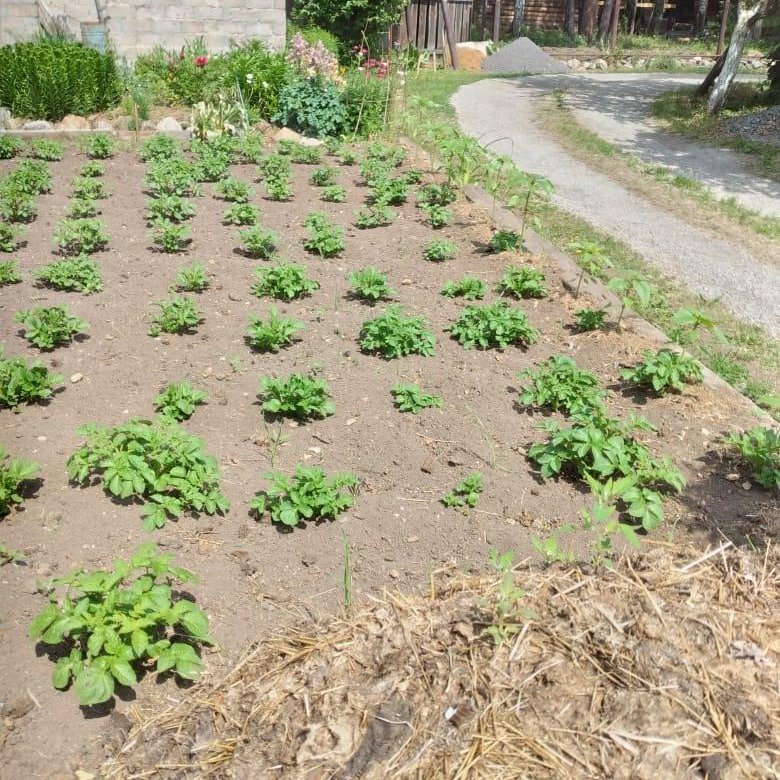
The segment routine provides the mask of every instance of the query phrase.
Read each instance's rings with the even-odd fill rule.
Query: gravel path
[[[461,127],[494,151],[511,155],[521,169],[546,174],[557,188],[553,199],[559,206],[619,238],[665,273],[680,280],[691,290],[709,299],[719,298],[740,319],[762,326],[775,337],[780,337],[780,269],[755,258],[739,246],[729,244],[710,232],[687,224],[683,219],[650,203],[572,157],[541,130],[534,121],[536,103],[559,84],[572,86],[573,76],[546,76],[526,79],[487,79],[462,87],[452,98]]]

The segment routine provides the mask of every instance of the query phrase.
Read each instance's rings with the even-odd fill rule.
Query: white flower
[[[252,73],[247,73],[246,78],[247,83],[251,84],[253,81],[253,77],[254,77]]]

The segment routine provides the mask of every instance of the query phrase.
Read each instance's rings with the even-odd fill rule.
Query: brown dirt
[[[248,293],[257,262],[236,253],[237,230],[220,224],[226,204],[213,198],[208,184],[191,223],[195,242],[179,257],[152,252],[144,218],[143,165],[128,151],[107,162],[106,182],[113,194],[102,206],[111,246],[98,255],[106,288],[96,295],[67,294],[35,287],[32,271],[53,259],[51,237],[66,209],[71,181],[85,158],[72,148],[62,162],[53,164],[55,191],[39,199],[39,218],[26,229],[27,244],[18,253],[25,282],[0,289],[0,329],[6,354],[36,357],[66,377],[65,388],[47,405],[0,411],[1,441],[12,454],[38,461],[42,480],[23,506],[2,521],[2,543],[25,552],[30,565],[1,568],[0,701],[8,704],[31,693],[36,706],[21,718],[5,721],[2,777],[52,777],[52,762],[62,770],[79,760],[75,751],[107,728],[106,709],[81,712],[72,692],[60,693],[50,687],[51,662],[25,637],[29,621],[45,602],[37,583],[79,565],[96,568],[128,554],[148,536],[142,531],[139,506],[115,503],[97,486],[81,489],[68,484],[65,463],[81,442],[75,428],[88,420],[107,425],[152,414],[154,397],[166,383],[187,379],[209,392],[209,401],[185,424],[218,460],[232,508],[225,518],[186,517],[155,534],[153,539],[201,576],[193,591],[210,616],[218,647],[205,658],[212,670],[231,663],[252,640],[284,625],[332,613],[341,602],[342,536],[349,540],[356,593],[376,592],[389,584],[410,588],[425,583],[429,570],[443,564],[483,569],[491,547],[530,553],[529,537],[576,518],[589,499],[581,489],[564,481],[541,484],[522,454],[529,443],[540,438],[539,417],[514,409],[518,373],[555,353],[569,354],[615,388],[620,367],[636,358],[648,344],[629,332],[574,336],[568,328],[575,303],[564,292],[553,264],[544,258],[528,259],[546,271],[552,295],[549,300],[519,303],[544,336],[527,351],[465,351],[443,331],[463,305],[437,295],[444,282],[469,272],[495,284],[508,263],[525,261],[519,257],[488,257],[481,251],[489,231],[467,204],[460,204],[456,223],[440,232],[460,245],[458,259],[438,266],[421,260],[421,249],[433,235],[410,200],[392,226],[361,232],[350,225],[366,191],[351,185],[346,204],[325,204],[307,183],[310,168],[297,166],[294,198],[289,204],[266,201],[258,184],[256,198],[264,223],[282,236],[281,256],[304,263],[323,287],[308,299],[278,307],[307,324],[298,343],[276,356],[254,355],[244,342],[247,315],[267,313],[271,303]],[[724,479],[735,467],[716,442],[722,434],[753,424],[752,409],[744,399],[697,386],[679,397],[644,401],[614,389],[609,406],[617,416],[640,410],[659,428],[647,441],[656,453],[669,455],[685,472],[691,484],[680,499],[668,503],[667,531],[705,543],[727,536],[758,541],[778,535],[778,508],[771,494]],[[304,460],[327,470],[353,470],[363,482],[356,506],[337,521],[284,534],[249,517],[248,504],[270,466],[272,425],[266,428],[256,401],[260,376],[317,369],[330,385],[337,412],[326,420],[298,426],[285,423],[275,467],[288,470]],[[378,311],[346,298],[348,271],[373,264],[386,271],[406,310],[425,315],[437,336],[436,356],[387,361],[361,354],[355,341],[362,322]],[[178,267],[196,260],[206,264],[213,286],[197,298],[206,319],[193,336],[148,336],[151,303],[165,296]],[[91,325],[89,338],[41,356],[21,337],[12,316],[19,308],[64,302]],[[328,261],[308,256],[301,246],[303,215],[314,209],[330,212],[348,230],[345,256]],[[444,398],[444,408],[412,416],[395,411],[389,391],[399,381],[413,381]],[[443,507],[437,500],[467,473],[482,470],[487,485],[478,509],[467,515]],[[156,686],[150,676],[136,690],[144,701]],[[339,170],[344,184],[358,179],[357,167]],[[234,174],[251,180],[252,166],[234,166]],[[179,697],[175,684],[165,683],[164,696]],[[67,380],[74,372],[84,376],[76,385]],[[117,713],[131,705],[117,700]]]

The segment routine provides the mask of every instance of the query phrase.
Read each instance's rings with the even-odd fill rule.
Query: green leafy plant
[[[364,322],[359,335],[359,343],[362,351],[371,354],[377,354],[386,359],[391,359],[413,354],[428,356],[434,355],[435,337],[427,328],[424,317],[408,317],[404,315],[400,306],[392,305],[382,315]]]
[[[11,284],[21,283],[22,278],[18,268],[18,261],[14,260],[9,260],[7,261],[0,261],[0,287]]]
[[[330,185],[322,188],[320,194],[320,200],[327,202],[333,202],[340,203],[346,201],[346,188],[341,185]]]
[[[479,472],[474,472],[466,477],[454,487],[452,491],[440,500],[447,507],[463,508],[468,507],[472,508],[476,507],[483,489],[483,475]]]
[[[348,146],[344,145],[339,150],[336,155],[340,164],[344,166],[352,166],[356,164],[358,160],[358,156],[354,149],[349,148]]]
[[[343,229],[337,226],[327,214],[320,212],[311,212],[304,220],[304,225],[309,231],[309,237],[303,243],[304,248],[310,252],[325,257],[332,257],[341,253],[345,249]]]
[[[272,522],[291,528],[309,521],[315,522],[334,519],[353,505],[358,482],[354,475],[346,473],[336,475],[329,479],[322,469],[297,465],[294,477],[278,472],[269,472],[264,476],[269,482],[267,490],[256,493],[249,507],[261,518],[268,513]]]
[[[496,287],[496,291],[503,294],[507,294],[519,299],[528,298],[543,298],[547,296],[548,292],[544,284],[544,274],[537,269],[526,266],[511,266],[505,269],[504,275]]]
[[[230,176],[218,181],[214,189],[216,196],[224,200],[236,203],[248,203],[254,194],[253,188],[247,183],[234,177]]]
[[[250,257],[265,259],[270,259],[276,250],[278,245],[278,237],[276,233],[270,230],[257,227],[252,227],[248,229],[239,231],[240,238],[243,245],[243,250],[246,255]]]
[[[59,161],[63,159],[63,147],[61,143],[50,139],[38,139],[31,142],[28,151],[29,156],[35,159],[41,160],[49,162]]]
[[[378,206],[395,205],[400,205],[406,202],[408,195],[408,189],[409,185],[404,177],[379,176],[372,179],[370,186],[371,190],[371,202]]]
[[[369,229],[387,225],[392,223],[394,216],[393,210],[386,206],[376,204],[361,209],[356,213],[355,224],[359,229]]]
[[[108,235],[102,222],[97,219],[65,219],[60,221],[54,235],[54,241],[59,248],[62,254],[71,256],[76,255],[91,254],[106,247],[108,243]]]
[[[95,134],[88,140],[86,152],[88,157],[92,159],[107,159],[112,157],[114,153],[114,142],[112,138],[105,134]]]
[[[144,180],[147,190],[152,196],[169,195],[174,194],[182,197],[199,195],[201,188],[199,182],[199,172],[193,164],[181,158],[175,157],[168,159],[156,159],[151,162]]]
[[[229,510],[229,503],[219,488],[219,472],[216,460],[204,451],[202,441],[190,434],[169,418],[160,417],[156,420],[131,420],[114,427],[105,427],[89,424],[77,429],[86,442],[68,459],[67,466],[70,479],[83,485],[93,477],[98,479],[107,493],[119,499],[132,499],[143,503],[144,528],[148,531],[164,526],[168,518],[179,518],[184,511],[201,512],[211,516]]]
[[[334,185],[336,182],[336,171],[334,168],[326,167],[315,168],[310,175],[309,180],[310,184],[317,187],[326,187]]]
[[[178,270],[174,286],[177,291],[184,292],[201,292],[208,288],[210,283],[203,266],[196,263],[183,267]]]
[[[432,239],[423,251],[423,258],[428,261],[435,262],[442,262],[453,259],[456,255],[458,250],[457,244],[451,241],[440,239]]]
[[[603,329],[605,324],[606,311],[602,309],[594,309],[587,308],[575,312],[575,329],[579,332],[586,332]]]
[[[418,189],[417,198],[418,205],[432,205],[447,206],[457,200],[457,192],[451,185],[447,184],[430,183],[422,186]]]
[[[4,252],[9,253],[15,251],[20,245],[19,239],[22,232],[20,228],[16,225],[0,222],[0,252]]]
[[[265,296],[280,300],[290,301],[308,295],[321,287],[318,282],[307,277],[305,266],[280,261],[268,268],[258,268],[254,270],[257,280],[252,288],[252,293],[260,298]]]
[[[159,251],[170,254],[184,252],[191,241],[191,230],[187,225],[179,224],[164,220],[158,220],[154,225],[154,229],[152,234],[153,242]]]
[[[26,559],[23,553],[9,548],[0,542],[0,566],[6,565],[8,563],[18,563],[22,564],[26,563]]]
[[[39,195],[50,191],[52,184],[52,175],[46,162],[34,160],[22,160],[17,167],[6,179],[6,186],[11,186],[28,195]]]
[[[223,224],[245,226],[253,226],[257,224],[258,218],[258,214],[257,210],[253,205],[246,203],[235,203],[223,213]]]
[[[369,267],[349,274],[348,279],[353,288],[352,295],[359,299],[371,302],[389,299],[393,297],[396,292],[389,287],[387,280],[387,276],[373,267]]]
[[[685,354],[666,348],[662,348],[654,352],[646,350],[643,354],[643,360],[635,366],[621,372],[622,377],[634,386],[652,391],[656,396],[662,396],[671,391],[682,392],[688,383],[701,382],[703,378],[700,365],[695,359]]]
[[[613,264],[602,245],[596,242],[584,239],[569,244],[569,249],[574,252],[581,270],[579,275],[574,297],[578,298],[582,283],[586,274],[596,278],[603,278],[605,269],[612,268]]]
[[[164,134],[156,134],[144,142],[139,151],[139,155],[140,159],[146,162],[150,162],[177,158],[181,158],[181,149],[179,143],[173,138]]]
[[[46,367],[37,362],[30,364],[22,357],[4,357],[0,350],[0,406],[6,407],[16,411],[21,404],[30,404],[45,400],[51,397],[55,388],[62,384],[63,376],[56,374],[51,374]]]
[[[279,315],[277,308],[271,307],[267,320],[254,316],[250,317],[247,333],[247,340],[251,347],[261,352],[277,352],[282,348],[292,344],[298,331],[304,328],[303,324],[291,318]]]
[[[496,230],[489,241],[488,248],[491,253],[500,253],[508,251],[524,251],[524,240],[518,232],[510,230]]]
[[[652,287],[643,277],[638,274],[633,274],[622,277],[612,277],[607,284],[607,287],[619,297],[621,301],[621,308],[616,323],[616,328],[620,326],[626,307],[630,308],[635,299],[641,306],[645,307],[650,304],[652,293]]]
[[[88,256],[80,256],[72,258],[65,258],[43,266],[36,273],[36,278],[40,283],[58,290],[67,291],[76,291],[88,294],[96,293],[103,289],[103,283],[99,267],[95,260]]]
[[[447,329],[458,342],[467,349],[476,348],[494,348],[503,349],[510,345],[527,346],[538,340],[539,332],[528,323],[525,313],[518,309],[510,307],[500,300],[490,305],[470,305],[463,310],[455,323]]]
[[[89,328],[89,324],[70,314],[67,307],[62,306],[51,306],[18,311],[13,318],[24,326],[24,337],[32,344],[42,350],[51,350],[68,343],[77,335],[83,333]]]
[[[441,290],[441,295],[452,298],[461,297],[467,300],[481,300],[485,295],[487,291],[486,286],[481,280],[474,277],[464,276],[460,280],[447,282]]]
[[[96,200],[105,199],[110,196],[102,179],[78,177],[73,180],[72,193],[74,198],[86,200]]]
[[[160,222],[167,222],[178,223],[183,222],[191,218],[195,215],[195,208],[191,201],[178,195],[173,194],[169,195],[161,195],[153,199],[147,200],[147,221],[151,224],[156,224]]]
[[[323,380],[300,374],[292,374],[285,378],[276,379],[269,377],[262,378],[260,395],[263,410],[272,414],[300,420],[320,419],[333,414],[336,409],[330,400],[330,393],[327,385]]]
[[[97,160],[91,160],[84,164],[83,164],[79,171],[79,177],[92,178],[102,177],[105,173],[105,166]]]
[[[148,333],[153,336],[158,336],[161,332],[182,334],[192,332],[203,319],[202,315],[191,298],[181,295],[174,295],[166,301],[159,301],[154,304],[159,310],[152,319],[152,324]]]
[[[138,676],[150,661],[155,661],[158,674],[171,671],[184,680],[196,680],[204,668],[196,649],[198,645],[210,644],[208,617],[188,598],[175,598],[172,586],[197,580],[191,571],[171,565],[172,555],[158,554],[154,544],[143,544],[128,561],[118,560],[111,570],[86,570],[79,568],[53,581],[54,589],[64,587],[64,596],[50,595],[50,602],[31,622],[29,636],[45,645],[62,645],[67,654],[59,656],[52,674],[54,688],[65,689],[72,683],[81,706],[91,706],[111,700],[117,685],[131,687],[137,684]]]
[[[751,476],[754,481],[766,488],[780,490],[780,433],[770,428],[760,426],[740,434],[733,434],[726,438],[727,443],[736,450],[751,470]]]
[[[280,90],[278,111],[272,118],[272,122],[278,122],[307,136],[318,137],[338,135],[343,125],[345,114],[338,87],[331,81],[322,77],[294,79],[288,83]],[[319,152],[315,147],[302,147],[306,149],[314,149]]]
[[[409,412],[417,414],[424,409],[434,407],[439,409],[442,405],[442,399],[437,396],[424,393],[418,385],[400,383],[391,390],[396,407],[402,412]]]
[[[0,137],[0,159],[6,160],[14,158],[22,149],[22,145],[16,137],[5,134]]]
[[[0,219],[12,223],[28,223],[34,221],[37,216],[37,209],[34,197],[28,194],[15,186],[7,186],[0,189]]]
[[[278,154],[287,157],[292,163],[311,165],[319,165],[322,161],[322,153],[319,147],[315,146],[308,146],[297,141],[287,139],[283,139],[278,142]]]
[[[561,539],[574,531],[574,526],[570,523],[565,523],[544,537],[533,536],[531,539],[531,544],[534,549],[543,559],[545,563],[562,562],[573,562],[575,557],[571,550],[564,550],[561,544]]]
[[[23,499],[21,488],[22,483],[30,481],[38,472],[38,465],[31,461],[18,458],[11,458],[0,444],[0,517],[7,515],[13,506],[22,503]]]
[[[194,412],[197,405],[203,404],[208,397],[206,393],[195,388],[187,380],[182,382],[170,384],[155,398],[154,407],[157,412],[166,417],[179,422],[190,418]]]
[[[496,599],[492,607],[492,613],[489,625],[485,629],[485,633],[493,639],[496,646],[500,646],[505,641],[519,632],[521,619],[529,616],[516,606],[524,598],[525,593],[515,585],[513,569],[513,554],[511,550],[501,554],[493,548],[490,552],[490,565],[497,573],[501,574],[501,580],[497,587]]]
[[[265,176],[264,185],[268,199],[275,201],[285,201],[290,200],[293,196],[293,191],[291,181],[288,177],[278,176],[273,177]]]
[[[96,201],[91,199],[75,198],[70,202],[67,214],[68,218],[75,219],[91,218],[95,217],[100,213],[100,209]]]
[[[226,176],[231,162],[230,155],[220,150],[213,150],[207,147],[198,154],[193,162],[192,167],[193,175],[196,181],[201,182],[217,182]]]
[[[525,406],[533,406],[556,412],[560,411],[569,416],[581,415],[585,416],[596,413],[602,414],[606,412],[604,401],[605,394],[601,387],[598,379],[594,374],[578,368],[574,360],[566,356],[554,355],[537,368],[524,371],[519,374],[520,379],[527,379],[531,382],[520,390],[520,403]]]
[[[423,204],[421,208],[425,214],[428,222],[433,229],[440,229],[448,225],[452,220],[453,216],[450,210],[444,206],[436,204]]]

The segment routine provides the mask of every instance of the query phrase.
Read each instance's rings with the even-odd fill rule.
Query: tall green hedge
[[[122,85],[113,53],[101,53],[72,42],[57,40],[40,40],[0,47],[0,105],[9,107],[15,116],[58,121],[68,114],[86,115],[104,110],[116,104],[122,95]]]

